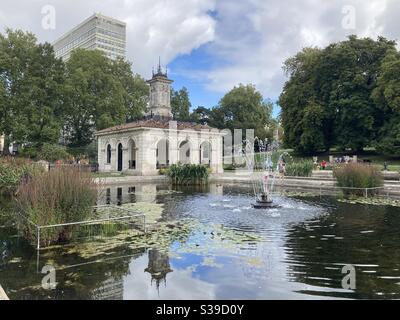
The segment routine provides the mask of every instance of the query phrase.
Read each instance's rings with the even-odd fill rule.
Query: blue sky
[[[283,62],[305,47],[323,47],[332,42],[344,40],[349,34],[355,34],[361,37],[376,37],[382,35],[395,40],[399,40],[400,26],[398,19],[400,12],[400,1],[393,0],[214,0],[71,0],[0,0],[0,29],[8,28],[28,30],[36,34],[40,42],[53,41],[91,15],[96,12],[127,22],[127,59],[133,62],[134,71],[147,78],[151,76],[152,67],[157,65],[159,55],[163,65],[168,65],[170,77],[175,81],[174,88],[179,89],[184,86],[188,88],[193,107],[200,105],[211,107],[215,106],[224,94],[240,83],[246,84],[253,83],[266,99],[276,101],[280,94],[286,78],[282,68]],[[50,6],[54,10],[55,27],[51,29],[43,28],[43,20],[48,14],[45,9]]]
[[[202,71],[206,71],[212,68],[213,61],[212,56],[208,55],[206,50],[207,44],[199,48],[194,50],[189,54],[176,57],[168,66],[169,70],[169,77],[174,80],[173,87],[176,91],[185,86],[189,91],[192,107],[203,106],[210,108],[217,105],[222,96],[221,93],[209,91],[205,89],[206,81],[207,80],[200,77],[191,76],[191,70],[195,73]]]
[[[218,105],[219,100],[223,97],[224,93],[212,91],[207,89],[207,79],[198,75],[198,73],[211,72],[213,68],[223,65],[225,61],[217,61],[208,51],[208,45],[206,44],[188,54],[179,56],[169,63],[168,67],[169,73],[169,77],[174,80],[172,87],[176,90],[186,87],[189,92],[192,108],[196,108],[198,106],[204,106],[208,108],[211,108]],[[278,116],[280,108],[276,103],[273,112],[273,116]],[[269,96],[263,98],[272,100],[273,102],[277,101],[278,97]]]

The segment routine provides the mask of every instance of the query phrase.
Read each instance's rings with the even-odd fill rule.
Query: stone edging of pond
[[[335,179],[330,179],[314,177],[286,177],[283,179],[277,178],[275,185],[281,187],[305,188],[309,190],[331,190],[335,185]],[[106,185],[113,185],[133,183],[165,183],[169,181],[167,176],[159,175],[157,176],[124,176],[118,177],[96,178],[96,183]],[[227,172],[222,174],[211,174],[209,178],[209,182],[222,183],[251,183],[251,181],[247,175],[243,174],[238,174],[230,172]],[[384,193],[389,195],[392,198],[400,198],[400,181],[389,181],[385,180]]]

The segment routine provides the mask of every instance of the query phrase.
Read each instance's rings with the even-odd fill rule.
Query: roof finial
[[[161,74],[162,73],[161,66],[161,59],[159,55],[159,62],[158,69],[158,73]]]

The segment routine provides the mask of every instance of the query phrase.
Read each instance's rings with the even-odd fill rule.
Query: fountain
[[[245,140],[245,144],[243,154],[246,164],[247,169],[250,175],[255,199],[255,203],[252,204],[254,208],[267,209],[276,208],[280,205],[275,204],[272,199],[272,194],[274,187],[276,178],[279,173],[279,166],[284,163],[283,158],[287,153],[285,152],[278,156],[279,143],[275,141],[268,143],[268,139],[263,140],[256,137],[253,142]],[[259,150],[258,154],[254,152],[254,146],[256,142]],[[273,158],[274,157],[278,160],[274,166]]]

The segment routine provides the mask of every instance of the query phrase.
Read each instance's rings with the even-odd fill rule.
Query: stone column
[[[176,164],[179,160],[179,149],[178,142],[177,125],[176,121],[170,121],[169,126],[168,136],[169,142],[169,164]]]
[[[105,170],[106,158],[106,150],[104,144],[103,146],[103,142],[99,137],[97,142],[98,144],[98,165],[99,171],[103,171]]]
[[[143,131],[139,137],[138,142],[139,144],[137,158],[138,163],[137,170],[140,175],[157,175],[158,173],[156,166],[156,146],[153,146],[152,137],[148,131]]]
[[[122,171],[127,171],[129,168],[129,162],[128,164],[129,158],[129,154],[128,149],[129,148],[125,147],[123,149],[123,157],[122,155],[123,160],[123,164]]]
[[[218,136],[214,136],[212,140],[211,145],[212,150],[211,153],[211,169],[212,167],[214,173],[223,173],[223,168],[222,147],[222,137]]]
[[[190,163],[193,164],[199,164],[200,162],[200,155],[199,142],[199,138],[197,137],[192,137],[194,136],[190,137],[190,143],[191,147],[190,152]]]
[[[111,171],[118,171],[118,157],[117,146],[113,148],[112,146],[111,150]]]

